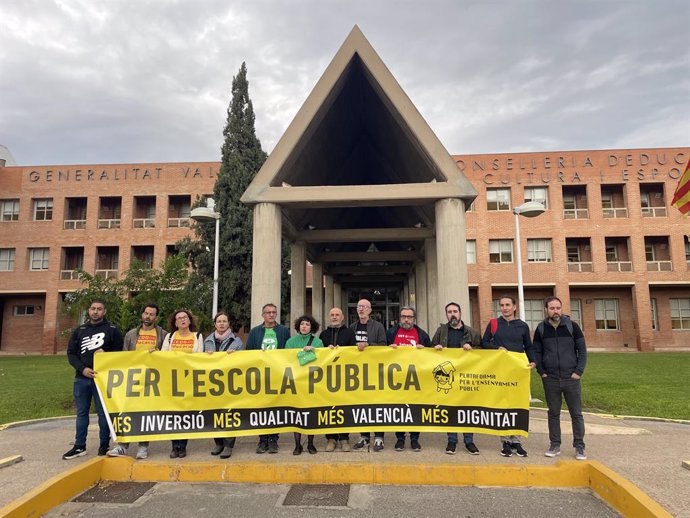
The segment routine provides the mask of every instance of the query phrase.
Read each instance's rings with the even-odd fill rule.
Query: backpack
[[[574,338],[574,334],[572,321],[571,321],[569,317],[565,322],[566,323],[566,327],[570,336]],[[543,341],[544,326],[544,322],[543,320],[538,324],[537,329],[537,331],[542,339]]]

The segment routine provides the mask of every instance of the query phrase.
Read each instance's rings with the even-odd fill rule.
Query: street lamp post
[[[525,320],[524,297],[521,250],[520,233],[519,216],[523,216],[531,218],[538,216],[546,210],[543,204],[536,202],[526,202],[512,210],[515,216],[517,265],[518,273],[518,300],[519,318],[524,321]]]
[[[220,213],[215,211],[215,200],[211,198],[207,198],[207,207],[198,207],[192,210],[190,218],[198,222],[207,222],[215,220],[215,236],[214,259],[213,284],[213,289],[212,318],[218,313],[218,290],[219,268],[219,229]]]

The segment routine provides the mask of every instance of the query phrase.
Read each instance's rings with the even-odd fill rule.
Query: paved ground
[[[586,419],[587,429],[587,452],[590,458],[599,460],[633,482],[675,515],[690,518],[690,470],[682,468],[682,461],[690,459],[690,425],[629,419],[623,420],[587,415]],[[420,463],[503,464],[529,464],[548,465],[555,461],[542,456],[548,441],[545,411],[535,410],[531,413],[530,436],[523,442],[530,455],[527,459],[515,457],[504,458],[499,455],[499,441],[497,437],[478,435],[474,438],[482,454],[470,457],[461,447],[456,456],[444,455],[445,434],[421,434],[422,452],[393,452],[393,434],[387,434],[386,449],[380,453],[326,453],[321,451],[315,455],[292,456],[293,438],[286,433],[280,438],[281,451],[276,455],[255,455],[254,450],[256,442],[253,438],[239,438],[232,458],[227,461],[293,462],[358,461],[410,463],[417,459]],[[19,454],[24,457],[24,461],[0,469],[0,507],[23,495],[26,491],[75,464],[93,457],[96,453],[97,426],[94,421],[89,431],[88,455],[71,461],[61,460],[61,454],[69,449],[74,435],[74,418],[9,428],[0,432],[0,459]],[[354,494],[364,493],[372,496],[388,509],[403,495],[413,495],[415,490],[406,487],[390,488],[371,486],[353,486]],[[210,461],[211,440],[190,440],[187,458],[181,462]],[[484,503],[497,501],[528,490],[493,490],[490,495],[481,492]],[[152,443],[150,459],[168,460],[169,442]],[[573,450],[567,446],[572,439],[565,432],[570,429],[570,423],[564,415],[564,444],[562,458],[573,459]],[[449,513],[453,516],[501,516],[489,508],[480,507],[465,515]],[[254,486],[253,491],[274,495],[284,495],[285,487]],[[434,502],[444,500],[450,488],[433,488]],[[543,499],[557,493],[547,490],[529,490],[529,501],[536,494]],[[198,489],[197,484],[174,486],[192,493]],[[461,488],[470,502],[477,488]],[[154,492],[164,494],[169,484],[158,484]],[[566,492],[574,497],[596,499],[576,492]],[[325,440],[321,435],[317,440],[317,447],[322,451]],[[246,485],[238,485],[238,495],[246,494]],[[362,507],[360,516],[370,516],[372,511]],[[223,505],[239,504],[242,498],[238,497]],[[277,502],[273,496],[265,500],[275,506]],[[270,512],[279,516],[293,516],[279,512]],[[92,508],[88,516],[96,516]]]
[[[344,516],[348,518],[373,517],[379,518],[422,517],[484,517],[491,518],[528,516],[532,518],[584,518],[589,517],[612,518],[621,516],[587,491],[507,489],[464,487],[421,486],[413,487],[352,485],[346,507],[298,507],[282,505],[290,487],[285,485],[221,484],[185,484],[159,483],[135,504],[87,504],[71,502],[60,506],[47,514],[46,518],[86,517],[93,518],[158,518],[163,515],[168,518],[200,516],[207,518],[224,518],[291,517],[330,518]]]

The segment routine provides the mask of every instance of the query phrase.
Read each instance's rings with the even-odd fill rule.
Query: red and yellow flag
[[[689,160],[683,174],[679,180],[671,204],[677,208],[682,214],[687,215],[690,213],[690,162]]]

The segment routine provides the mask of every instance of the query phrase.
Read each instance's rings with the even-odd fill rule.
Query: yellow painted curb
[[[103,458],[96,458],[78,465],[50,479],[29,492],[25,495],[0,509],[0,518],[15,518],[38,517],[97,483],[101,478]]]
[[[467,465],[447,463],[434,464],[362,463],[298,463],[234,462],[228,463],[206,462],[136,462],[130,457],[92,459],[51,479],[15,502],[0,510],[0,518],[36,517],[71,498],[101,480],[120,481],[268,483],[291,484],[333,484],[340,483],[357,484],[408,485],[412,479],[416,485],[522,487],[579,487],[590,488],[612,507],[625,516],[638,518],[657,517],[665,518],[671,515],[635,485],[597,461],[559,461],[554,465]]]
[[[671,514],[639,488],[635,485],[614,471],[597,461],[589,461],[590,471],[589,487],[611,506],[625,516],[640,518],[652,518],[656,517],[667,518],[672,518]]]

